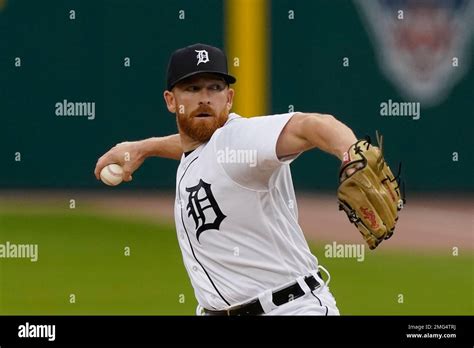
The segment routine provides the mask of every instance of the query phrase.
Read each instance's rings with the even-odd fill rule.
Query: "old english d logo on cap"
[[[169,61],[167,73],[167,90],[171,90],[176,84],[192,76],[203,73],[209,73],[218,75],[222,78],[229,84],[237,82],[234,76],[228,74],[227,61],[225,53],[219,48],[212,46],[199,43],[176,50],[171,56]]]
[[[201,63],[205,63],[209,62],[208,52],[205,50],[196,50],[194,51],[198,53],[197,56],[198,61],[197,64],[198,66]]]

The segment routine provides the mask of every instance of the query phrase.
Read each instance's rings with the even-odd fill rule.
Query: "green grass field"
[[[36,263],[26,259],[0,259],[0,314],[31,315],[123,314],[132,315],[194,315],[196,303],[191,285],[185,272],[173,225],[161,225],[145,220],[110,217],[81,211],[40,208],[33,210],[4,207],[0,211],[0,243],[33,244],[39,244],[39,258]],[[330,286],[342,315],[474,315],[473,307],[474,259],[472,252],[468,255],[451,256],[449,247],[445,255],[423,252],[406,252],[384,251],[383,246],[375,252],[366,251],[365,262],[358,262],[354,259],[325,259],[322,246],[313,249],[319,260],[330,272],[332,277]],[[130,256],[124,256],[126,247],[130,247]],[[70,303],[70,294],[75,294],[75,303]],[[399,294],[403,294],[403,303],[399,303]]]

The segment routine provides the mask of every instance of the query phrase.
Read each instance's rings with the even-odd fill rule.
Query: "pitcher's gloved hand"
[[[383,157],[383,138],[377,134],[377,139],[379,147],[370,145],[370,138],[359,140],[349,148],[348,152],[344,154],[344,161],[340,171],[338,193],[339,209],[345,211],[349,218],[350,222],[355,224],[367,243],[370,249],[375,249],[383,240],[392,237],[398,217],[398,213],[403,206],[405,200],[400,191],[400,182],[399,177],[400,173],[395,177]]]

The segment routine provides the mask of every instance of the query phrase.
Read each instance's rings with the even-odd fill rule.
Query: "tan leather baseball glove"
[[[348,152],[344,156],[344,160],[340,170],[338,193],[339,209],[345,211],[351,223],[355,224],[367,243],[370,249],[375,249],[383,240],[392,237],[398,217],[398,213],[402,208],[405,201],[400,192],[399,178],[401,167],[396,178],[383,158],[383,138],[377,134],[377,140],[379,147],[371,145],[370,138],[359,140],[349,148]]]

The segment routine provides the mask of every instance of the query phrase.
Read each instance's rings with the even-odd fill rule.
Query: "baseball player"
[[[95,171],[97,179],[102,168],[110,163],[120,163],[124,168],[124,181],[131,181],[133,173],[147,157],[156,156],[180,160],[176,178],[175,220],[177,235],[185,266],[199,305],[196,313],[210,315],[340,315],[335,300],[328,287],[330,276],[310,250],[298,222],[298,210],[289,166],[302,152],[316,148],[337,156],[343,163],[344,184],[359,173],[366,174],[372,162],[359,160],[366,150],[370,154],[379,149],[366,141],[357,139],[349,128],[330,115],[297,112],[248,118],[231,113],[234,91],[230,86],[237,79],[228,74],[226,56],[219,48],[202,44],[196,44],[175,51],[170,58],[167,75],[167,86],[164,97],[168,110],[176,116],[179,134],[161,138],[152,138],[140,141],[120,143],[99,159]],[[380,225],[387,223],[385,230],[380,226],[375,236],[369,219],[340,194],[340,202],[354,223],[369,227],[364,237],[369,244],[375,245],[394,231],[386,215],[371,204],[370,208]],[[388,192],[375,194],[379,198],[390,198]],[[124,160],[125,151],[131,156],[129,161]],[[393,181],[389,180],[381,188],[389,187]]]

